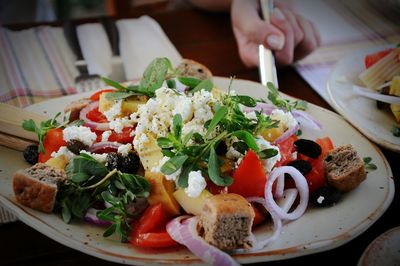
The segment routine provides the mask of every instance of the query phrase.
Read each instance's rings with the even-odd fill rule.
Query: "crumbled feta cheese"
[[[51,157],[55,158],[60,156],[63,155],[65,156],[68,161],[75,157],[76,155],[69,150],[66,146],[61,146],[57,152],[52,152]]]
[[[243,155],[235,149],[234,150],[233,146],[229,146],[227,151],[226,156],[229,159],[239,159],[243,157]]]
[[[122,155],[124,157],[126,157],[132,149],[132,144],[128,143],[129,144],[122,145],[118,147],[118,153]]]
[[[63,139],[67,142],[71,140],[78,140],[82,142],[84,144],[88,146],[91,146],[94,142],[96,140],[97,136],[94,132],[92,132],[90,128],[83,126],[69,126],[71,127],[66,127],[63,131]]]
[[[116,118],[116,119],[109,122],[109,126],[111,130],[112,129],[117,133],[122,133],[123,128],[126,127],[132,127],[131,121],[127,118],[126,117],[122,118]]]
[[[136,129],[135,130],[136,134],[145,133],[154,133],[155,137],[166,136],[172,129],[173,116],[179,113],[182,117],[183,125],[182,132],[185,135],[192,131],[197,132],[201,134],[206,132],[204,125],[205,121],[212,119],[213,115],[212,107],[217,100],[213,96],[210,92],[203,90],[196,92],[191,96],[184,95],[163,86],[156,91],[156,97],[148,100],[146,104],[140,105],[137,112],[133,113],[130,117],[131,120],[137,123]]]
[[[257,120],[257,117],[255,111],[250,111],[252,112],[244,112],[245,117],[251,120]]]
[[[202,175],[200,170],[196,171],[191,171],[188,176],[188,186],[189,187],[185,188],[185,193],[190,197],[194,198],[198,197],[201,193],[206,187],[206,182],[203,176]]]
[[[85,150],[83,150],[80,152],[88,155],[95,159],[97,161],[101,163],[105,163],[107,160],[107,153],[100,154],[94,153],[89,152]]]
[[[112,131],[108,130],[106,132],[105,130],[102,134],[102,142],[104,142],[108,141],[109,138],[112,133]]]
[[[280,124],[278,125],[282,126],[287,129],[288,128],[292,128],[296,126],[297,126],[298,122],[297,121],[292,115],[290,112],[285,112],[279,109],[274,109],[270,115],[270,118],[273,120],[279,120],[280,122]]]
[[[276,146],[272,145],[266,140],[261,136],[258,136],[256,139],[257,146],[259,147],[260,151],[267,149],[274,149],[278,151],[278,153],[276,156],[266,159],[262,160],[263,166],[266,173],[269,173],[277,162],[281,159],[281,154],[280,156],[279,148]]]
[[[114,103],[109,109],[102,113],[106,116],[106,117],[108,121],[111,121],[114,120],[119,114],[120,116],[122,104],[122,100],[118,100],[114,102]]]
[[[321,204],[323,203],[321,202],[323,202],[325,198],[323,196],[319,196],[317,200],[318,203]]]

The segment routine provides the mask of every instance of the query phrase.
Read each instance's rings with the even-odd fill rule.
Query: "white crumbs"
[[[126,157],[132,149],[132,144],[128,143],[129,144],[121,145],[118,147],[118,153],[122,155],[124,157]]]
[[[106,111],[103,112],[103,113],[106,117],[108,121],[110,121],[114,120],[119,114],[120,116],[122,104],[122,100],[117,100],[119,101],[115,101],[114,105],[110,106],[112,107]]]
[[[317,200],[318,203],[321,204],[323,203],[321,202],[323,202],[325,198],[323,196],[319,196]]]

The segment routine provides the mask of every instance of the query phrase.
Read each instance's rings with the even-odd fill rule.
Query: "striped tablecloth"
[[[12,31],[0,26],[0,102],[5,102],[22,108],[49,98],[81,92],[79,86],[75,86],[75,79],[79,74],[76,64],[76,57],[69,47],[62,28],[45,26],[41,26],[20,31]],[[168,57],[175,66],[183,59],[157,22],[148,16],[144,16],[136,19],[124,19],[116,22],[120,37],[119,49],[122,56],[122,71],[115,76],[125,77],[120,81],[139,78],[149,63],[156,57]],[[98,44],[102,40],[108,42],[107,38],[99,38],[103,33],[100,23],[96,24],[84,25],[84,30],[91,26],[97,30],[87,30],[79,42],[83,51],[92,51],[96,53],[83,53],[90,74],[105,74],[103,73],[90,73],[91,69],[95,69],[112,64],[110,56],[105,58],[103,49],[110,49],[108,44]],[[0,224],[16,220],[15,216],[0,205]]]

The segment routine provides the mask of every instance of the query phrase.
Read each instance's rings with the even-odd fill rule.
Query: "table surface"
[[[158,21],[175,46],[184,58],[190,58],[201,62],[210,68],[214,75],[228,77],[233,75],[237,78],[259,81],[258,69],[247,69],[241,62],[237,52],[237,46],[230,25],[230,19],[228,14],[214,14],[192,9],[186,9],[152,14],[151,16]],[[113,263],[96,258],[64,246],[50,239],[31,228],[20,222],[0,225],[1,247],[1,256],[0,265],[90,265],[112,265]],[[396,193],[392,204],[379,220],[370,227],[367,231],[348,243],[335,249],[311,255],[280,261],[270,262],[269,265],[309,265],[315,263],[321,263],[355,265],[368,244],[378,236],[389,229],[400,225],[400,219],[396,212],[400,207],[399,193]],[[332,109],[297,73],[292,67],[278,69],[278,77],[281,91],[292,96],[300,98],[330,110]],[[400,155],[387,150],[382,150],[392,168],[394,177],[400,177]],[[400,187],[398,178],[394,178],[396,190]]]

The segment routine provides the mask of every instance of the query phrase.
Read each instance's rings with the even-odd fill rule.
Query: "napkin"
[[[174,66],[178,65],[181,61],[182,57],[173,45],[157,22],[148,16],[143,16],[137,19],[126,19],[118,20],[116,23],[119,34],[119,48],[124,67],[125,75],[128,81],[129,80],[140,78],[148,64],[156,57],[168,57]]]
[[[111,61],[112,57],[112,53],[111,46],[104,28],[100,23],[90,23],[88,24],[84,24],[77,27],[77,34],[80,47],[84,58],[87,64],[89,74],[97,74],[101,76],[109,76],[112,71],[112,65]]]
[[[319,31],[321,36],[321,47],[295,65],[296,69],[299,73],[312,87],[317,92],[329,103],[331,102],[326,90],[326,84],[330,73],[335,64],[344,56],[349,55],[353,52],[365,49],[369,47],[390,44],[397,44],[400,40],[400,25],[390,20],[377,11],[375,7],[371,5],[370,0],[349,1],[325,0],[321,1],[305,0],[292,1],[298,12],[308,19],[312,21]]]

